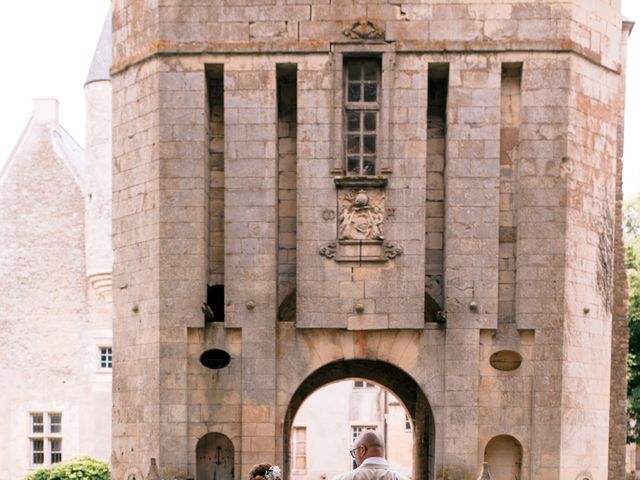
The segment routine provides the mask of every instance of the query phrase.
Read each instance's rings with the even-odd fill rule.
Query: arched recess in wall
[[[485,448],[484,457],[484,461],[488,463],[489,470],[494,480],[512,480],[521,478],[522,454],[522,447],[519,441],[515,438],[509,435],[499,435],[491,439]]]
[[[212,479],[221,480],[234,480],[234,445],[228,437],[220,433],[214,432],[204,435],[198,442],[196,448],[196,480],[208,480]]]
[[[365,379],[380,384],[392,392],[402,403],[411,417],[414,426],[413,449],[413,479],[433,479],[434,466],[435,426],[432,412],[426,396],[421,388],[410,375],[396,366],[386,362],[374,360],[357,359],[335,361],[321,367],[309,375],[301,384],[292,396],[285,416],[283,428],[283,456],[285,480],[290,478],[290,455],[291,427],[297,412],[304,400],[316,390],[323,386],[333,382],[351,378]]]

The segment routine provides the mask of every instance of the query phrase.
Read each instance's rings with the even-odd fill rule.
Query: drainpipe
[[[384,416],[383,414],[384,422],[383,431],[384,439],[383,437],[385,448],[385,456],[388,460],[387,447],[387,426],[388,404],[388,393],[386,389],[383,389],[384,407]]]

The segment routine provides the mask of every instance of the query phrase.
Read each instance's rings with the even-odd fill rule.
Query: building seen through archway
[[[303,402],[294,419],[291,429],[291,444],[290,457],[291,479],[298,480],[330,478],[335,475],[356,467],[355,462],[350,455],[349,451],[356,437],[364,430],[374,430],[385,440],[387,460],[394,469],[410,477],[412,473],[412,465],[413,431],[411,418],[402,404],[389,390],[365,379],[349,379],[327,385],[315,391]]]

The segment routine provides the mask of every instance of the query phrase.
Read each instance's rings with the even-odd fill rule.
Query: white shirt
[[[357,468],[341,475],[336,476],[331,480],[408,480],[406,477],[390,469],[387,461],[381,457],[369,457],[363,461],[361,465]]]
[[[388,463],[386,459],[382,457],[369,457],[364,460],[361,465],[381,465],[388,466]]]

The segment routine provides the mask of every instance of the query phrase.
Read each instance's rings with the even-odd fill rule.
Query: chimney
[[[49,98],[43,98],[39,99],[33,99],[33,110],[32,117],[35,121],[44,123],[49,122],[58,122],[58,112],[59,104],[57,99]]]

